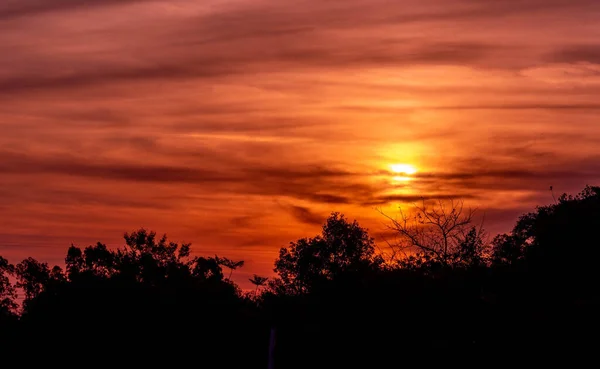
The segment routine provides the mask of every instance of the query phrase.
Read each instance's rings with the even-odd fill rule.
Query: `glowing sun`
[[[413,165],[407,164],[392,164],[390,167],[392,171],[393,172],[397,174],[410,175],[416,174],[417,170]]]

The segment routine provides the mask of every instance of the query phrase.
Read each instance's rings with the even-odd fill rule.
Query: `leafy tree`
[[[476,229],[478,228],[472,227],[464,237],[456,249],[452,256],[452,263],[454,266],[471,267],[480,267],[487,263],[488,255],[487,255],[489,248],[482,239],[481,232]]]
[[[83,251],[79,248],[74,246],[70,247],[65,260],[69,279],[88,278],[103,279],[116,278],[123,281],[137,282],[152,285],[158,285],[170,279],[184,278],[192,275],[195,265],[204,262],[198,258],[190,259],[190,244],[180,244],[169,242],[165,234],[158,239],[155,232],[148,232],[144,228],[124,235],[125,246],[115,250],[109,250],[106,245],[99,243],[93,246],[86,247]],[[204,265],[198,268],[203,269]]]
[[[515,234],[508,235],[507,234],[496,235],[491,244],[492,250],[491,260],[493,265],[515,265],[524,258],[527,241]]]
[[[83,257],[83,253],[81,249],[73,245],[71,245],[68,250],[65,260],[67,277],[70,279],[72,279],[83,271],[85,263]]]
[[[25,294],[24,306],[28,312],[32,301],[38,301],[35,311],[44,311],[44,304],[54,304],[62,298],[70,298],[71,294],[87,295],[90,304],[104,294],[108,294],[103,304],[131,298],[120,294],[130,290],[132,294],[139,293],[148,298],[159,292],[172,296],[182,291],[203,291],[219,298],[235,298],[239,293],[238,287],[229,281],[225,283],[220,261],[230,259],[215,257],[190,257],[190,244],[180,244],[169,242],[166,236],[157,237],[155,233],[141,229],[124,235],[125,243],[123,247],[111,250],[104,244],[100,243],[81,249],[73,245],[69,248],[65,259],[66,274],[58,266],[50,269],[46,263],[41,263],[31,258],[25,260],[15,267],[17,278],[17,287],[22,288]],[[83,291],[98,291],[94,296]],[[244,262],[235,262],[235,268],[241,266]],[[51,294],[61,297],[59,299],[49,298]],[[45,299],[39,299],[43,294]]]
[[[43,291],[53,287],[65,281],[65,277],[61,268],[55,265],[52,269],[49,268],[47,263],[40,262],[30,257],[15,266],[15,273],[17,277],[17,281],[16,286],[24,291],[25,296],[24,305],[25,307],[34,299],[40,295]]]
[[[255,308],[249,300],[242,299],[239,288],[232,282],[224,279],[221,262],[228,259],[217,257],[193,257],[190,245],[170,242],[166,236],[158,237],[156,233],[141,229],[124,235],[124,247],[110,248],[101,243],[82,248],[70,246],[65,259],[66,272],[30,258],[23,261],[16,268],[18,286],[24,289],[26,296],[22,317],[18,322],[30,348],[60,353],[65,347],[83,357],[125,357],[138,363],[145,360],[153,364],[158,360],[171,363],[183,356],[175,354],[201,348],[208,354],[202,365],[213,365],[234,347],[241,356],[230,359],[233,367],[243,367],[243,362],[253,355],[259,356],[260,340],[253,339],[255,334],[253,315]],[[170,339],[189,335],[190,330],[197,332],[191,340]],[[149,342],[156,346],[151,355],[139,354],[147,352]],[[115,352],[114,347],[127,347]],[[235,262],[235,268],[241,266],[242,262]],[[48,331],[53,337],[48,341]]]
[[[332,213],[323,226],[321,234],[311,238],[304,238],[290,244],[290,248],[282,248],[276,261],[274,271],[280,276],[270,284],[273,289],[296,293],[305,292],[324,282],[333,280],[345,273],[364,271],[379,267],[383,261],[380,257],[375,255],[374,241],[368,234],[367,230],[361,227],[356,221],[350,222],[342,214]]]
[[[581,193],[574,196],[562,194],[556,203],[546,206],[537,207],[535,211],[520,217],[510,234],[498,235],[493,243],[493,265],[519,265],[528,277],[537,279],[539,285],[534,288],[538,289],[545,288],[559,295],[559,290],[572,295],[587,296],[596,289],[597,283],[600,283],[600,276],[596,272],[598,260],[600,260],[600,239],[598,231],[600,227],[600,187],[587,186]]]
[[[15,270],[14,266],[1,256],[0,258],[0,316],[5,315],[9,315],[16,310],[17,306],[15,302],[16,297],[16,293],[14,285],[13,285],[8,277],[14,274]]]
[[[193,265],[194,265],[192,273],[193,276],[200,279],[201,281],[216,282],[214,281],[220,282],[224,278],[221,266],[219,262],[218,258],[208,258],[201,257],[194,259]]]
[[[149,232],[144,229],[140,230],[124,235],[125,242],[125,246],[117,250],[115,254],[115,272],[122,278],[134,279],[142,283],[153,285],[160,284],[169,279],[181,277],[181,274],[189,274],[189,268],[194,262],[189,260],[190,248],[190,244],[184,244],[180,245],[174,242],[169,242],[166,235],[158,239],[155,232]]]
[[[498,235],[493,243],[493,258],[496,263],[507,264],[523,259],[533,262],[555,266],[563,266],[566,261],[570,259],[577,264],[579,270],[581,265],[596,262],[600,256],[600,243],[597,231],[600,227],[600,187],[587,186],[582,192],[574,196],[565,194],[561,195],[555,204],[537,207],[536,211],[521,216],[512,230],[510,234]]]

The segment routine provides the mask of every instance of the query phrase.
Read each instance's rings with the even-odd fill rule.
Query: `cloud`
[[[594,103],[564,104],[557,103],[553,104],[536,103],[532,104],[522,103],[508,103],[510,104],[496,105],[478,105],[436,106],[430,107],[432,108],[423,107],[423,109],[441,110],[595,110],[600,109],[600,104]]]
[[[120,239],[122,232],[142,225],[195,243],[203,251],[233,253],[231,257],[254,258],[257,265],[270,265],[278,249],[290,240],[312,234],[326,211],[342,211],[378,233],[381,220],[372,207],[385,208],[430,198],[461,198],[471,205],[491,210],[489,221],[511,226],[510,217],[547,199],[550,184],[559,192],[573,192],[600,180],[598,110],[597,20],[600,2],[593,0],[401,0],[352,0],[341,2],[316,0],[156,1],[41,1],[25,0],[0,3],[0,127],[1,213],[3,251],[21,255],[45,245],[43,255],[62,255],[68,243]],[[407,183],[394,182],[392,173],[380,170],[394,163],[413,163],[420,171]]]
[[[52,206],[61,205],[59,206],[88,207],[101,207],[111,209],[144,209],[154,211],[170,209],[175,208],[176,204],[173,200],[169,201],[150,201],[149,199],[137,198],[131,195],[125,196],[118,194],[111,195],[104,192],[93,189],[54,188],[47,183],[43,191],[38,187],[34,185],[24,186],[29,191],[23,191],[23,186],[19,189],[13,188],[0,188],[0,195],[4,200],[0,207],[6,211],[16,206],[20,206],[24,203],[34,203],[39,205]]]
[[[140,165],[121,163],[93,163],[74,158],[64,157],[57,157],[49,159],[45,159],[4,152],[0,156],[4,160],[0,167],[4,173],[25,174],[46,174],[67,175],[110,180],[129,180],[139,182],[160,182],[169,183],[173,182],[184,183],[211,182],[233,180],[234,177],[197,168],[191,168],[171,166],[147,165]]]
[[[244,228],[254,226],[254,223],[259,217],[255,215],[245,215],[243,216],[238,216],[231,219],[230,222],[233,227],[240,228]]]
[[[17,74],[0,79],[0,94],[9,95],[25,92],[38,92],[46,90],[56,90],[71,89],[98,85],[107,87],[116,83],[144,83],[166,81],[186,81],[192,79],[207,79],[239,76],[250,73],[263,73],[275,68],[279,70],[327,68],[392,67],[433,64],[452,65],[478,64],[488,59],[493,60],[495,53],[503,53],[503,49],[489,45],[473,43],[441,43],[392,46],[386,43],[368,42],[346,45],[338,45],[326,43],[317,46],[288,44],[279,46],[263,40],[264,53],[256,54],[250,53],[229,55],[230,51],[215,50],[204,53],[191,51],[180,59],[162,60],[163,56],[149,56],[156,59],[152,65],[119,65],[105,64],[93,69],[76,67],[66,75],[61,69],[49,69],[43,74]],[[78,65],[74,59],[73,64]]]
[[[567,84],[571,86],[586,85],[596,85],[600,84],[600,64],[596,64],[585,62],[576,62],[574,63],[555,63],[523,70],[521,74],[530,78],[548,83],[557,84]],[[595,109],[595,104],[589,104]],[[575,61],[577,58],[573,58]]]
[[[454,65],[480,67],[508,67],[515,59],[506,55],[528,51],[525,47],[496,41],[455,40],[444,37],[417,37],[405,35],[399,30],[400,37],[384,28],[415,22],[450,20],[462,17],[490,16],[515,11],[514,6],[500,6],[498,2],[482,5],[468,1],[457,3],[456,7],[441,7],[439,12],[431,12],[430,8],[417,6],[412,12],[409,4],[398,4],[382,1],[380,7],[367,5],[361,1],[352,1],[341,7],[314,1],[296,1],[285,5],[262,2],[252,5],[244,3],[237,7],[218,7],[211,13],[187,17],[166,17],[160,28],[136,18],[136,27],[119,25],[115,33],[88,30],[89,37],[97,43],[88,42],[88,49],[81,50],[78,41],[64,41],[41,45],[39,49],[47,51],[40,55],[39,50],[26,48],[10,55],[16,62],[31,64],[30,68],[19,68],[19,72],[0,78],[0,91],[3,95],[57,89],[71,89],[98,85],[108,87],[114,84],[131,83],[157,83],[168,81],[197,79],[234,78],[245,75],[278,71],[318,70],[332,68],[394,68],[418,65]],[[23,12],[34,12],[41,9],[68,9],[80,2],[63,0],[55,2],[29,1],[22,5],[10,6]],[[68,40],[71,32],[51,28],[51,38]],[[109,46],[97,46],[116,36],[120,41]],[[83,6],[100,6],[106,2],[92,1]],[[352,29],[363,29],[364,37],[355,35]],[[303,10],[306,5],[310,11]]]
[[[456,170],[452,172],[417,173],[417,180],[426,186],[440,185],[451,188],[460,193],[464,192],[467,198],[475,196],[483,196],[484,193],[492,191],[546,191],[552,184],[561,183],[571,190],[600,180],[600,168],[597,157],[574,160],[567,160],[563,158],[549,159],[552,163],[551,169],[547,167],[548,157],[523,156],[523,161],[503,162],[499,160],[482,158],[466,160],[457,164]],[[531,160],[539,161],[539,165]]]
[[[68,75],[54,75],[50,73],[45,76],[38,75],[10,77],[0,80],[0,94],[12,94],[23,91],[37,91],[46,89],[64,89],[82,87],[92,85],[108,85],[119,82],[139,82],[157,80],[169,80],[219,76],[220,75],[231,74],[231,70],[220,63],[219,59],[211,61],[205,60],[203,66],[202,61],[196,60],[189,61],[190,64],[166,64],[149,67],[142,66],[136,67],[127,67],[105,66],[96,71],[84,71],[74,72]]]
[[[474,17],[495,16],[524,12],[546,11],[556,9],[570,9],[589,8],[598,4],[593,0],[574,0],[566,2],[562,0],[520,0],[490,1],[456,0],[449,8],[446,2],[438,0],[419,2],[408,0],[393,2],[382,0],[372,0],[368,3],[358,0],[352,0],[345,2],[343,6],[312,0],[294,1],[283,3],[275,3],[271,1],[255,1],[244,4],[243,2],[234,3],[237,8],[228,7],[215,23],[220,24],[227,20],[232,24],[241,19],[248,18],[252,20],[265,19],[270,26],[277,17],[282,17],[281,24],[285,24],[285,20],[295,20],[307,18],[312,14],[307,11],[307,8],[322,16],[329,15],[324,19],[329,21],[336,20],[340,23],[349,25],[356,15],[363,14],[367,20],[376,21],[413,22],[418,21],[448,19],[454,20]],[[122,4],[144,2],[151,2],[151,0],[89,0],[85,1],[71,0],[55,0],[51,1],[37,0],[9,0],[0,5],[0,18],[11,18],[34,15],[47,12],[56,12],[82,8],[90,8],[112,6]],[[419,9],[419,3],[426,5],[437,5],[437,11],[430,11],[410,12],[411,8]],[[174,1],[175,4],[182,6],[187,5],[182,1]],[[395,15],[400,10],[404,10],[405,15]],[[387,12],[375,11],[384,8]],[[373,14],[380,14],[380,17],[374,17]]]
[[[581,63],[600,64],[600,44],[587,44],[583,45],[568,45],[558,49],[551,53],[547,57],[548,61],[556,63]],[[579,64],[582,69],[586,64]]]
[[[384,108],[379,107],[373,108],[365,108],[349,106],[345,106],[344,109],[369,111],[370,110],[381,112],[403,112],[401,111],[413,112],[421,110],[441,111],[482,110],[503,110],[508,111],[531,110],[596,110],[600,109],[600,104],[596,103],[578,103],[574,104],[562,103],[508,103],[489,105],[491,104],[471,105],[424,105],[416,107]]]
[[[239,169],[227,170],[219,167],[218,163],[216,167],[161,165],[93,160],[83,160],[70,156],[37,157],[5,151],[0,153],[1,162],[0,169],[4,174],[40,176],[44,175],[78,177],[98,181],[121,181],[152,185],[152,184],[189,185],[209,191],[213,190],[233,193],[269,196],[288,196],[321,203],[346,204],[353,202],[352,196],[331,194],[326,191],[349,191],[367,193],[373,190],[368,186],[359,184],[359,176],[350,172],[322,167],[279,168],[271,166],[256,166],[239,164]],[[347,183],[348,179],[355,183]]]
[[[322,216],[314,212],[310,209],[306,207],[295,205],[287,205],[286,208],[290,213],[296,219],[300,222],[312,225],[320,225],[324,223],[325,218]]]
[[[413,203],[421,201],[436,200],[444,200],[461,199],[463,200],[476,198],[476,196],[472,194],[467,193],[445,194],[436,194],[432,193],[427,195],[405,195],[401,194],[391,195],[378,196],[369,201],[362,204],[363,206],[384,205],[395,202],[404,203]]]
[[[82,159],[67,155],[48,157],[34,156],[5,151],[0,154],[1,161],[0,168],[6,175],[65,176],[103,182],[117,182],[136,183],[144,186],[167,185],[171,186],[186,185],[201,191],[236,194],[250,194],[260,196],[283,196],[312,202],[316,204],[345,205],[355,204],[363,206],[383,205],[394,202],[413,202],[425,198],[447,199],[451,198],[476,199],[483,196],[481,191],[508,190],[542,189],[556,183],[591,181],[597,178],[600,170],[594,159],[585,159],[578,163],[556,160],[552,171],[542,167],[520,167],[491,158],[467,159],[456,162],[456,170],[449,172],[421,172],[416,174],[410,187],[424,192],[409,195],[389,193],[395,186],[386,183],[370,184],[365,182],[364,174],[360,174],[325,166],[296,166],[292,168],[278,167],[268,163],[246,162],[240,159],[226,158],[219,162],[219,152],[206,151],[202,154],[180,152],[180,159],[192,154],[206,158],[211,156],[217,159],[208,164],[168,165],[150,164],[102,159]],[[153,141],[140,139],[141,149],[165,155],[175,155],[166,151],[161,152]],[[546,161],[547,156],[537,156],[536,151],[525,150],[520,154]],[[372,174],[392,178],[395,174],[380,170]],[[135,203],[131,206],[143,206]]]
[[[5,0],[0,5],[0,19],[12,19],[40,14],[50,12],[58,12],[67,10],[108,6],[140,2],[149,0],[87,0],[83,1],[77,0],[53,0],[49,1],[43,0]]]

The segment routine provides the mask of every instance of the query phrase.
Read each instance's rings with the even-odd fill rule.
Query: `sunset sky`
[[[192,242],[197,253],[247,260],[238,282],[253,273],[270,275],[279,248],[298,238],[317,234],[321,223],[332,210],[359,220],[380,243],[386,238],[385,221],[376,208],[392,214],[422,197],[461,198],[484,214],[490,232],[507,231],[521,213],[552,201],[551,185],[556,193],[580,191],[586,184],[600,184],[600,0],[204,0],[154,1],[136,0],[2,0],[0,4],[0,254],[14,263],[27,256],[62,265],[68,245],[86,246],[97,241],[119,247],[124,232],[143,227],[167,234],[173,241]]]

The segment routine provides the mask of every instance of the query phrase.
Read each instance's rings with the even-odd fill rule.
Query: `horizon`
[[[1,215],[0,254],[14,263],[28,256],[61,266],[70,243],[82,247],[99,242],[121,247],[123,234],[144,227],[177,242],[191,242],[195,254],[223,256],[247,262],[232,278],[250,289],[245,277],[255,274],[271,276],[278,250],[299,238],[317,235],[326,216],[337,210],[366,227],[379,243],[387,233],[378,207],[391,216],[420,198],[457,198],[485,214],[485,228],[492,234],[509,231],[519,216],[563,193],[574,194],[600,181],[600,127],[597,123],[600,89],[600,2],[590,0],[426,1],[349,0],[340,4],[315,0],[285,2],[246,0],[220,1],[89,1],[83,4],[71,0],[43,1],[24,0],[0,5],[0,127]]]

